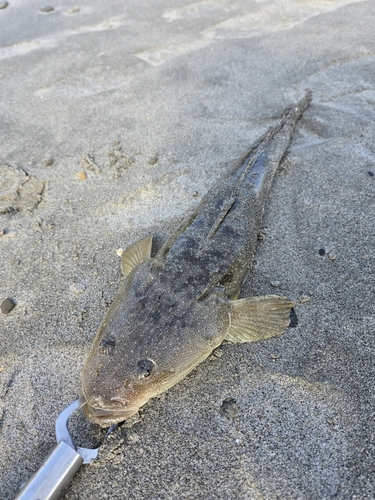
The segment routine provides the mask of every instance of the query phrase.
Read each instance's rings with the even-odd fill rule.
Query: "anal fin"
[[[121,267],[122,273],[125,278],[137,267],[143,262],[150,259],[151,257],[152,235],[147,237],[134,243],[124,250],[121,256]]]
[[[273,295],[254,297],[241,299],[231,302],[230,319],[230,327],[224,339],[237,343],[242,343],[255,341],[279,335],[286,329],[290,321],[290,310],[294,307],[294,303],[285,297]]]

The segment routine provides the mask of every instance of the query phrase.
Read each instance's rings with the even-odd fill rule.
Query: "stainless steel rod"
[[[81,455],[64,442],[59,442],[49,455],[43,462],[39,468],[22,488],[14,500],[54,500],[58,498],[83,463],[83,459]]]

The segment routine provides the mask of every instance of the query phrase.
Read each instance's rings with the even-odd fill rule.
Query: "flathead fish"
[[[278,124],[261,137],[234,166],[224,178],[209,191],[195,210],[157,252],[155,256],[151,257],[152,235],[133,244],[122,253],[121,263],[124,280],[98,331],[84,366],[82,378],[82,392],[88,404],[83,409],[90,420],[104,427],[131,417],[151,398],[167,390],[187,375],[225,340],[236,343],[251,342],[281,334],[289,324],[290,312],[294,304],[285,297],[272,295],[237,299],[255,253],[264,204],[276,170],[289,144],[296,123],[311,102],[310,91],[298,104],[286,110]]]

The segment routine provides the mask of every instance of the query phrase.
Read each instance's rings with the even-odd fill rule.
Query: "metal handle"
[[[58,498],[82,464],[84,460],[82,456],[66,443],[61,441],[57,444],[48,457],[43,462],[40,467],[23,487],[14,500],[53,500]]]
[[[58,443],[49,455],[44,461],[36,473],[23,486],[14,500],[53,500],[57,499],[83,463],[88,464],[98,456],[99,448],[91,449],[76,447],[70,435],[68,427],[68,422],[69,418],[74,411],[82,407],[86,402],[84,398],[80,398],[73,402],[60,413],[55,423],[56,437]],[[106,436],[116,428],[118,424],[114,424],[109,429]]]

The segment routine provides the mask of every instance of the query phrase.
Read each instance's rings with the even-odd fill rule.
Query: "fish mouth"
[[[115,410],[102,408],[101,409],[90,406],[86,403],[83,407],[83,411],[88,419],[92,422],[98,424],[102,427],[108,427],[112,425],[123,421],[129,418],[134,415],[138,412],[139,407],[131,409],[126,410],[122,409]]]

